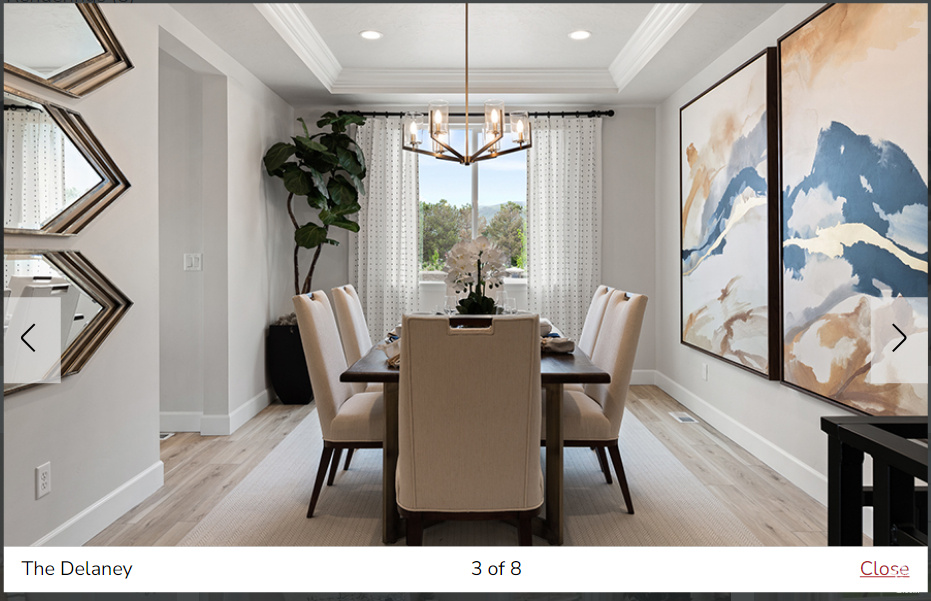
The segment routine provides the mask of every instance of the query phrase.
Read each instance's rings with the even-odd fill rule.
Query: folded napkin
[[[400,360],[401,343],[400,338],[389,336],[390,337],[376,347],[384,352],[388,358],[388,367],[399,368]]]
[[[542,352],[561,353],[570,353],[574,351],[574,342],[568,338],[556,337],[541,337],[541,348]]]
[[[540,329],[540,336],[546,336],[552,332],[553,326],[551,322],[547,319],[541,317],[539,321]]]

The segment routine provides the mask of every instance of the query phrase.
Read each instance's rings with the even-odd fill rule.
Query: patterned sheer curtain
[[[602,118],[572,118],[552,117],[532,120],[533,144],[528,152],[527,187],[528,300],[531,309],[552,320],[569,338],[578,339],[593,292],[601,282],[602,148],[601,140]]]
[[[4,149],[6,153],[4,179],[5,218],[4,225],[11,228],[38,229],[51,217],[61,211],[65,204],[65,137],[61,129],[51,117],[39,110],[11,109],[4,108]]]
[[[367,175],[364,182],[366,193],[360,197],[361,210],[358,216],[361,232],[349,238],[353,241],[351,248],[352,279],[361,300],[372,340],[379,340],[401,320],[402,314],[416,310],[418,289],[419,192],[418,155],[402,150],[402,123],[400,118],[369,117],[364,125],[357,129],[356,138],[364,153],[367,165]]]

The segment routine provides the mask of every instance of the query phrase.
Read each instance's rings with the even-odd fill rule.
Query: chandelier
[[[465,152],[461,153],[452,147],[449,124],[449,103],[443,100],[430,102],[426,119],[422,113],[414,112],[406,112],[404,120],[403,149],[444,160],[455,161],[465,165],[528,149],[532,144],[529,116],[526,111],[513,111],[508,114],[512,139],[515,146],[503,148],[501,142],[505,134],[505,108],[502,100],[489,100],[484,103],[483,145],[475,153],[470,153],[469,134],[469,79],[468,56],[468,3],[465,3]],[[430,151],[419,147],[422,143],[421,135],[426,120],[427,131],[432,142]]]

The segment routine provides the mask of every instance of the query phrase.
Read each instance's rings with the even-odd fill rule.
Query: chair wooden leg
[[[532,546],[532,518],[533,512],[528,511],[519,512],[518,519],[519,546]]]
[[[346,471],[349,469],[350,462],[353,455],[354,450],[353,448],[349,448],[347,452],[347,454],[343,470]]]
[[[407,546],[422,546],[423,542],[423,527],[422,514],[414,512],[407,516],[407,527],[406,542]]]
[[[605,452],[605,448],[602,446],[598,446],[595,450],[597,455],[600,466],[604,474],[607,484],[612,484],[612,479],[609,466],[607,460]]]
[[[313,517],[314,510],[320,494],[331,456],[333,452],[333,448],[324,443],[324,447],[322,452],[314,487],[308,510],[307,517],[309,518]]]
[[[332,458],[332,461],[330,466],[329,475],[327,481],[327,486],[332,486],[334,481],[335,476],[337,471],[342,452],[342,448],[336,448]]]
[[[634,514],[632,502],[619,450],[618,444],[611,444],[608,448],[620,486],[627,508],[629,514]]]

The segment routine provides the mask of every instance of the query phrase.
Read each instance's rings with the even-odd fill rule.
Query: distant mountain
[[[489,223],[494,216],[501,208],[505,203],[498,203],[500,204],[479,207],[479,217],[485,217]],[[513,201],[517,204],[523,207],[525,206],[525,201]]]

